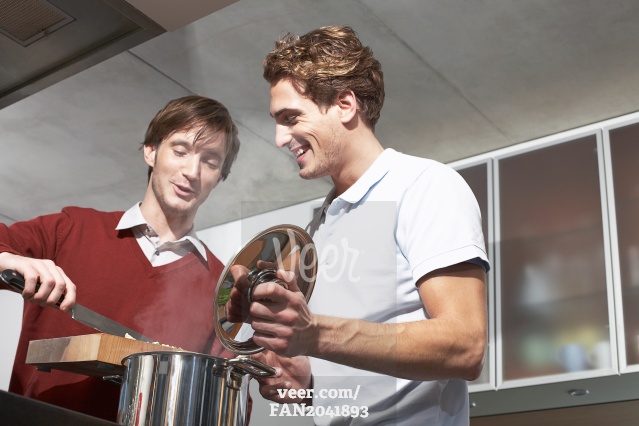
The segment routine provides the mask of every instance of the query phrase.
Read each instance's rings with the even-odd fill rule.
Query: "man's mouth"
[[[174,184],[174,185],[180,194],[186,195],[193,194],[195,191],[189,187],[180,185],[178,184]]]
[[[298,158],[303,155],[303,154],[309,150],[309,147],[307,146],[301,146],[299,147],[293,151],[293,155],[294,154],[296,158]]]

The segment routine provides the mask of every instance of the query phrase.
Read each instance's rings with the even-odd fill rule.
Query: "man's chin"
[[[197,210],[197,206],[193,203],[177,202],[179,203],[167,203],[165,206],[167,213],[170,213],[174,215],[188,215]]]
[[[316,171],[307,166],[308,167],[301,167],[298,174],[300,178],[307,180],[312,180],[317,178],[320,177]]]
[[[312,180],[327,176],[326,174],[317,173],[301,170],[300,171],[298,175],[299,175],[299,177],[305,180]]]

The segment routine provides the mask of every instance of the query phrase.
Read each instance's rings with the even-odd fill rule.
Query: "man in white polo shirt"
[[[277,402],[296,401],[277,390],[313,388],[313,396],[305,401],[312,405],[316,424],[467,425],[469,421],[467,381],[480,376],[486,346],[487,326],[485,278],[488,265],[477,202],[463,179],[451,168],[431,160],[409,156],[382,147],[374,132],[384,100],[383,76],[380,65],[350,27],[324,27],[301,36],[286,35],[264,61],[264,77],[270,84],[270,112],[276,123],[276,146],[288,149],[297,160],[302,179],[330,177],[335,185],[309,227],[319,255],[318,275],[310,303],[306,304],[289,272],[279,271],[279,276],[288,283],[290,291],[271,282],[255,287],[248,321],[253,325],[255,342],[271,351],[259,357],[272,364],[281,363],[281,376],[261,381],[261,393]],[[246,289],[239,284],[230,300],[241,301]],[[228,310],[239,319],[242,314],[236,303]],[[233,271],[239,283],[245,271],[239,267]],[[308,375],[307,356],[310,361],[312,376]]]

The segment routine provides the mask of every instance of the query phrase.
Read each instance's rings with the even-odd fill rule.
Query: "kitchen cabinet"
[[[619,351],[620,368],[622,372],[639,371],[639,199],[639,123],[635,122],[608,128],[606,143],[606,160],[608,175],[607,183],[610,196],[611,216],[611,229],[613,256],[613,267],[616,287],[617,322],[619,333]]]
[[[492,266],[493,263],[492,226],[493,222],[492,213],[492,160],[484,160],[454,167],[466,181],[476,197],[482,217],[482,228],[488,257]],[[488,343],[483,370],[479,378],[469,384],[469,389],[476,391],[495,388],[495,351],[494,325],[494,274],[488,273],[487,278],[487,300],[489,323]]]
[[[486,365],[479,379],[469,384],[472,417],[618,401],[639,398],[639,260],[639,112],[450,163],[469,184],[479,202],[491,267],[488,293],[490,334]]]
[[[616,343],[614,325],[614,302],[610,269],[607,265],[609,252],[606,201],[604,187],[602,140],[601,131],[597,130],[568,139],[528,145],[524,148],[495,156],[495,239],[496,259],[495,263],[497,307],[496,326],[498,361],[497,366],[497,388],[535,384],[608,374],[617,370]]]

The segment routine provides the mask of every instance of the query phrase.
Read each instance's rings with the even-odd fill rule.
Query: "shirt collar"
[[[370,188],[382,179],[390,169],[392,162],[392,158],[396,152],[396,151],[390,148],[387,148],[377,157],[373,163],[359,179],[349,188],[338,197],[351,204],[358,203],[368,192]],[[335,187],[328,195],[334,197],[335,191]]]
[[[140,203],[136,203],[124,213],[115,229],[118,230],[130,229],[142,225],[149,226],[142,214],[140,207]],[[196,233],[192,227],[188,234],[176,241],[189,241],[196,249],[205,261],[207,258],[206,250],[203,243],[198,239]]]

